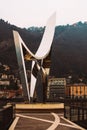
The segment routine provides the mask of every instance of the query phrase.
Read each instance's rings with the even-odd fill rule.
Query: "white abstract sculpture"
[[[29,91],[29,87],[27,78],[25,65],[22,47],[23,46],[31,57],[33,57],[34,60],[32,62],[31,71],[33,71],[34,67],[36,66],[39,72],[41,66],[44,73],[44,69],[42,66],[43,62],[43,61],[48,55],[51,49],[51,47],[54,35],[55,28],[56,18],[56,13],[54,13],[48,20],[47,25],[45,29],[45,30],[42,40],[38,49],[35,54],[32,53],[26,45],[22,39],[17,31],[13,31],[13,33],[15,45],[17,57],[18,62],[20,71],[21,80],[24,93],[24,96],[27,101],[27,98],[30,102],[30,97],[33,97],[34,92],[37,78],[36,77],[33,73],[31,73],[31,78],[30,93]],[[37,60],[41,60],[41,64],[40,66],[37,62]]]

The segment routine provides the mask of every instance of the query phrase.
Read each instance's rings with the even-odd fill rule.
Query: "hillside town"
[[[0,98],[12,98],[17,97],[21,95],[22,97],[22,86],[19,79],[12,74],[11,73],[10,67],[7,65],[3,65],[1,62],[0,64]]]

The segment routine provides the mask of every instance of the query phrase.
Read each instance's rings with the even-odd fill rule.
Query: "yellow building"
[[[87,84],[80,83],[78,84],[71,84],[66,87],[66,95],[67,97],[76,98],[82,98],[87,97]]]
[[[64,117],[67,118],[67,119],[72,121],[87,129],[87,84],[79,83],[77,84],[71,84],[66,86],[66,91],[65,89],[66,94],[65,94],[66,96],[64,104]]]

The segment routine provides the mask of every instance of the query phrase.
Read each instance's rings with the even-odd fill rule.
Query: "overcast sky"
[[[45,26],[47,20],[52,13],[56,11],[57,14],[56,25],[62,25],[71,24],[75,23],[79,21],[83,21],[81,22],[87,21],[87,0],[0,0],[0,19],[4,19],[4,20],[9,22],[10,23],[23,28],[24,27],[39,26]]]

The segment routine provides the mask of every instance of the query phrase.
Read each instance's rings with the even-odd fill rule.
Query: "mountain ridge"
[[[86,70],[87,64],[87,27],[87,23],[85,23],[79,22],[72,25],[61,26],[57,26],[56,25],[54,38],[52,46],[52,54],[51,58],[52,62],[51,67],[51,71],[50,75],[52,75],[56,77],[65,77],[69,75],[73,75],[79,77],[87,77],[87,68]],[[16,56],[13,38],[12,30],[17,30],[20,34],[22,38],[27,45],[30,49],[31,51],[35,52],[37,49],[43,36],[44,28],[40,28],[34,27],[26,29],[27,28],[20,28],[14,25],[8,24],[10,23],[3,21],[5,20],[0,20],[0,62],[10,65],[11,68],[14,69],[18,69],[17,61]]]

